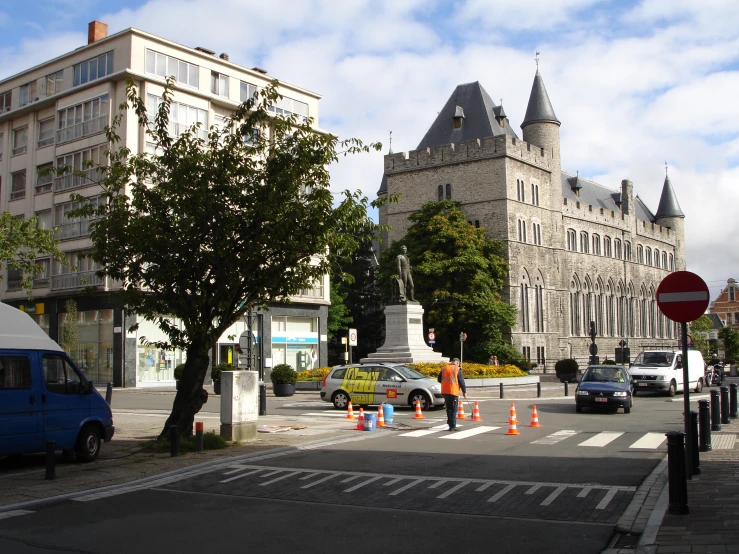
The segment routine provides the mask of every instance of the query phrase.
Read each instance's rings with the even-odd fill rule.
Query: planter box
[[[320,390],[322,385],[321,381],[298,381],[296,384],[296,390],[311,391],[316,391]]]
[[[273,392],[276,397],[286,397],[293,396],[296,390],[296,386],[291,384],[273,384]]]

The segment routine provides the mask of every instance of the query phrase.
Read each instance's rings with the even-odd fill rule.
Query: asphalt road
[[[413,419],[413,410],[396,410],[394,429],[348,434],[349,423],[327,403],[316,402],[317,393],[284,400],[271,399],[268,413],[337,428],[348,441],[204,470],[195,476],[152,484],[151,488],[51,507],[0,522],[0,551],[24,553],[57,552],[115,553],[176,551],[187,554],[211,550],[222,552],[407,552],[451,549],[460,552],[602,552],[613,535],[613,527],[639,485],[665,454],[664,432],[682,429],[682,395],[673,399],[639,394],[631,414],[600,412],[574,413],[574,399],[536,399],[541,428],[528,428],[533,401],[516,400],[519,436],[506,436],[511,400],[481,399],[482,423],[462,422],[459,434],[445,432],[444,410],[426,411],[424,420]],[[147,402],[150,410],[166,408],[166,395],[119,395],[113,401],[122,410],[128,401]]]

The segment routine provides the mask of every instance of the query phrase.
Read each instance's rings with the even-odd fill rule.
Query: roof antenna
[[[536,55],[535,59],[537,68],[538,71],[539,64],[539,60],[540,52],[538,51],[536,51]]]
[[[665,163],[666,176],[667,178],[668,170],[668,165],[666,161]]]
[[[392,148],[392,131],[390,131],[389,134],[389,154],[391,154],[393,153]]]

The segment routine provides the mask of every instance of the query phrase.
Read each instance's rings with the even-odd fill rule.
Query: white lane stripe
[[[442,485],[447,482],[447,479],[440,479],[433,484],[428,487],[428,488],[432,489],[440,487]]]
[[[497,493],[489,499],[488,498],[487,502],[495,502],[501,498],[516,486],[517,485],[511,484],[510,484]]]
[[[590,487],[585,487],[578,493],[577,498],[583,498],[587,496],[590,492],[593,489]]]
[[[396,496],[416,485],[424,481],[424,479],[416,479],[410,483],[388,494],[391,496]]]
[[[568,438],[573,435],[577,434],[577,431],[571,430],[562,430],[549,435],[537,440],[531,442],[531,444],[544,444],[549,445],[554,444]]]
[[[300,480],[307,480],[321,473],[322,472],[311,472],[306,475],[300,478]]]
[[[654,449],[658,448],[666,439],[666,435],[663,433],[647,433],[642,437],[631,445],[629,448]]]
[[[341,483],[348,483],[353,481],[363,476],[361,475],[355,475],[341,481]]]
[[[235,466],[230,466],[228,467],[235,468],[230,471],[224,472],[223,475],[228,475],[240,472],[241,471],[251,468],[251,466],[245,466],[237,465],[239,466],[233,465]]]
[[[542,485],[540,484],[538,484],[533,486],[525,492],[526,495],[530,495],[535,493],[536,492],[540,489]]]
[[[418,430],[406,433],[403,433],[397,436],[404,437],[421,437],[441,432],[443,429],[434,428],[428,429]]]
[[[341,474],[337,473],[333,473],[321,479],[319,479],[301,487],[301,489],[307,489],[331,479]]]
[[[548,497],[539,505],[546,506],[552,503],[567,487],[565,486],[560,486],[548,496]]]
[[[659,294],[659,302],[681,302],[696,301],[709,300],[707,291],[690,291],[688,292],[664,293]]]
[[[262,477],[270,477],[270,476],[278,474],[288,470],[282,469],[274,471],[261,476]]]
[[[494,483],[492,482],[488,482],[483,484],[475,490],[478,492],[483,491],[488,488]]]
[[[385,476],[377,476],[370,479],[343,491],[345,493],[351,492],[360,488],[364,486],[380,479],[385,478]]]
[[[445,498],[449,496],[466,485],[471,481],[464,481],[460,483],[438,496],[437,495],[437,499],[441,499]]]
[[[225,483],[233,481],[249,475],[263,471],[263,468],[259,468],[261,469],[256,469],[249,472],[245,473],[220,481],[220,483]]]
[[[614,497],[618,491],[615,489],[610,489],[606,494],[599,504],[594,509],[601,510],[605,509],[610,502]]]
[[[600,432],[600,433],[581,443],[577,446],[594,447],[601,447],[605,446],[625,433],[621,432]]]
[[[495,430],[501,427],[484,426],[480,426],[475,428],[471,428],[464,431],[440,437],[442,439],[458,440]]]
[[[401,477],[394,479],[387,482],[382,485],[384,486],[389,486],[396,483],[401,481],[405,478],[402,477]]]
[[[0,520],[34,513],[33,511],[18,509],[20,510],[14,510],[2,513],[0,513]]]
[[[296,471],[289,473],[280,477],[276,478],[266,482],[260,483],[260,486],[266,486],[273,483],[293,476],[302,473],[301,471]]]

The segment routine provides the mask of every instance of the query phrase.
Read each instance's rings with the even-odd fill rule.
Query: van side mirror
[[[675,368],[676,369],[682,369],[683,365],[682,366],[682,362],[677,362]]]
[[[89,395],[93,394],[94,386],[92,381],[88,381],[86,385],[85,394]]]

